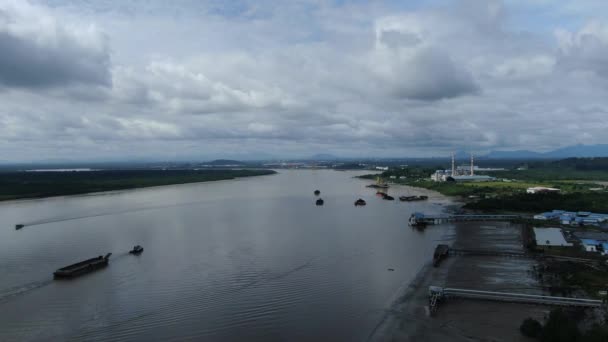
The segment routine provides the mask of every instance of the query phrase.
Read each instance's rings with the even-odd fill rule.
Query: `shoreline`
[[[27,196],[15,198],[7,198],[5,199],[0,197],[0,204],[9,204],[51,199],[69,198],[83,196],[111,195],[124,192],[125,191],[133,191],[172,186],[180,186],[194,184],[209,183],[213,183],[227,181],[233,181],[246,178],[268,176],[274,175],[278,173],[277,171],[269,169],[265,170],[271,172],[266,173],[229,177],[221,179],[214,179],[179,182],[165,184],[149,185],[119,188],[99,191],[87,191],[72,193],[61,194],[45,196]]]
[[[496,291],[509,291],[534,294],[542,294],[542,289],[530,273],[532,267],[537,261],[524,259],[511,259],[498,257],[451,256],[441,263],[439,267],[433,267],[431,261],[422,266],[419,272],[397,299],[386,311],[385,315],[368,337],[367,341],[464,341],[479,340],[502,341],[530,341],[520,334],[519,327],[524,318],[532,317],[540,321],[548,314],[550,307],[525,304],[501,303],[497,302],[453,299],[442,304],[436,314],[431,317],[428,306],[428,287],[432,285],[436,286]],[[460,248],[475,248],[482,244],[487,248],[506,249],[521,248],[520,225],[516,224],[496,222],[469,222],[446,225],[454,230],[451,239],[447,239],[450,246]],[[427,229],[442,228],[436,226]]]

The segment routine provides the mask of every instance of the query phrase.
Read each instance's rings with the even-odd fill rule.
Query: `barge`
[[[55,278],[71,278],[79,276],[107,266],[109,262],[109,258],[113,253],[109,253],[104,256],[100,256],[82,261],[56,270],[53,274]]]
[[[401,201],[420,201],[427,200],[428,198],[428,196],[422,195],[420,196],[400,196],[399,199]]]
[[[449,246],[445,244],[440,244],[436,246],[433,257],[433,265],[434,267],[438,267],[442,260],[443,261],[448,256],[449,252]]]

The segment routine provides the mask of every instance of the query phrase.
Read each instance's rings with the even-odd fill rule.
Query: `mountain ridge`
[[[559,159],[575,157],[583,158],[598,157],[608,157],[608,144],[585,145],[579,144],[577,145],[568,146],[545,152],[538,152],[527,150],[503,151],[492,151],[482,157],[492,159]]]

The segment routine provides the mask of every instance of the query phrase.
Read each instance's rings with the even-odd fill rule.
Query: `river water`
[[[364,341],[377,325],[392,302],[432,255],[433,246],[444,238],[443,231],[432,227],[422,233],[407,226],[407,219],[412,211],[439,213],[448,200],[431,192],[429,202],[385,201],[375,196],[375,190],[364,187],[370,182],[352,177],[363,172],[320,170],[279,170],[279,174],[225,181],[158,187],[145,189],[4,203],[0,204],[0,341],[41,340],[123,340],[294,341],[303,340]],[[113,253],[107,268],[70,281],[53,281],[52,272],[57,268],[109,252]],[[393,186],[388,193],[396,197],[402,194],[421,194],[424,190]],[[140,243],[146,250],[139,256],[128,255],[127,250]],[[314,189],[320,189],[325,206],[315,207]],[[352,204],[359,196],[367,201],[367,207],[356,207]],[[29,224],[21,230],[14,230],[15,223]]]

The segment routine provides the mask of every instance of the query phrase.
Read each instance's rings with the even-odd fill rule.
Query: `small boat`
[[[394,200],[394,197],[391,196],[387,194],[386,193],[383,197],[384,200]]]
[[[109,258],[113,253],[109,253],[105,256],[100,256],[82,261],[56,270],[53,274],[55,278],[71,278],[82,275],[107,266],[109,262]]]
[[[320,196],[320,190],[315,190],[314,193],[314,195],[318,196],[319,194]]]
[[[143,248],[143,247],[139,245],[135,245],[132,250],[128,252],[131,254],[137,255],[142,253],[144,249]]]
[[[354,205],[357,206],[365,206],[366,204],[366,203],[363,199],[359,198],[358,200],[354,202]]]
[[[18,230],[24,227],[24,224],[16,224],[15,227],[16,230]]]
[[[316,200],[316,205],[318,206],[322,206],[324,204],[324,200],[320,198]]]

